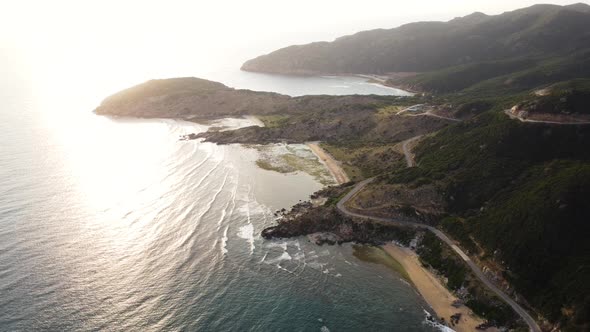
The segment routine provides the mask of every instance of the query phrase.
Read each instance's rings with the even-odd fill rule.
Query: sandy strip
[[[250,121],[252,126],[254,126],[265,127],[264,122],[261,121],[258,117],[254,116],[247,115],[242,117]]]
[[[312,151],[326,166],[338,184],[348,183],[350,180],[344,170],[340,167],[339,162],[335,160],[332,156],[321,148],[317,142],[308,142],[307,145]]]
[[[456,308],[451,305],[457,298],[441,283],[439,279],[421,265],[415,252],[409,249],[400,247],[393,244],[387,244],[383,246],[385,251],[401,264],[408,274],[412,282],[421,295],[437,314],[439,318],[444,318],[445,322],[450,325],[450,316],[457,313],[462,313],[461,318],[458,324],[450,327],[458,332],[469,331],[478,331],[474,328],[485,321],[474,315],[470,309],[464,306]],[[494,331],[497,329],[488,329],[485,331]]]

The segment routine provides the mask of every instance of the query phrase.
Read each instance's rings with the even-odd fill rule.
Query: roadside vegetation
[[[460,243],[462,247],[498,276],[498,282],[509,287],[525,306],[529,305],[554,325],[565,331],[580,331],[588,328],[590,305],[590,289],[587,282],[590,278],[590,247],[586,240],[590,232],[590,144],[590,126],[568,126],[522,123],[508,118],[502,111],[519,103],[547,112],[563,112],[583,114],[590,108],[589,79],[578,79],[537,87],[522,93],[499,95],[481,99],[450,94],[425,98],[435,103],[450,104],[462,115],[468,114],[465,121],[448,126],[422,140],[414,150],[418,167],[406,168],[400,158],[375,167],[375,159],[367,158],[363,153],[368,146],[329,144],[325,148],[363,177],[378,175],[378,180],[357,197],[365,207],[380,206],[384,190],[395,190],[400,197],[399,184],[411,190],[433,186],[445,201],[446,211],[437,216],[440,227]],[[515,321],[512,311],[484,289],[473,286],[460,260],[434,239],[426,236],[420,254],[424,263],[442,273],[448,280],[448,288],[466,287],[473,297],[466,300],[466,304],[483,317],[498,322]],[[394,106],[378,112],[381,117],[393,116],[399,108]],[[370,148],[397,154],[392,145],[375,145]],[[534,93],[542,88],[547,88],[543,93]]]
[[[590,144],[590,126],[580,126],[573,129],[566,126],[535,124],[525,124],[510,120],[497,110],[486,112],[466,122],[449,127],[426,139],[416,148],[418,167],[393,172],[381,178],[388,182],[416,185],[430,183],[435,184],[447,203],[449,217],[442,220],[441,226],[472,253],[500,268],[503,277],[538,310],[551,321],[558,323],[566,330],[576,331],[584,328],[589,320],[590,289],[587,282],[590,278],[589,258],[590,247],[586,239],[590,232]],[[432,252],[427,252],[425,260],[448,269],[453,265],[432,258]],[[456,272],[448,271],[452,281]]]
[[[423,265],[435,270],[443,276],[446,280],[446,286],[451,290],[470,308],[478,315],[484,318],[493,324],[510,328],[518,328],[522,327],[518,317],[510,307],[488,290],[481,283],[465,265],[463,261],[446,245],[439,240],[436,236],[429,232],[425,232],[420,242],[417,252]]]
[[[271,115],[260,115],[256,117],[263,123],[265,127],[272,128],[280,127],[286,125],[289,118],[289,115],[273,114]]]
[[[430,223],[436,222],[485,266],[498,276],[499,283],[511,286],[510,290],[525,307],[529,305],[550,322],[566,331],[578,331],[588,327],[590,295],[587,283],[590,278],[589,266],[590,248],[586,239],[589,235],[590,205],[590,126],[567,126],[523,123],[509,118],[503,111],[519,103],[549,112],[566,112],[584,114],[590,105],[588,79],[577,79],[538,86],[527,90],[506,88],[499,91],[478,88],[492,83],[476,84],[462,91],[434,96],[418,96],[406,99],[386,98],[356,104],[346,108],[320,108],[313,112],[292,113],[288,116],[266,118],[269,128],[247,128],[233,132],[212,133],[210,138],[228,142],[274,141],[288,139],[295,141],[322,140],[324,148],[342,163],[343,167],[354,181],[377,176],[377,181],[369,185],[353,203],[378,215],[412,216]],[[514,321],[511,311],[502,308],[498,299],[475,286],[461,264],[452,262],[458,259],[433,243],[425,244],[421,252],[424,263],[439,271],[449,279],[449,288],[465,287],[472,296],[465,301],[474,311],[490,320],[509,325]],[[396,113],[409,105],[424,103],[449,110],[464,121],[457,123],[425,116],[405,116]],[[405,139],[428,133],[414,149],[418,167],[407,168],[398,144]],[[327,231],[336,227],[325,212],[311,217],[300,229],[301,233],[315,223],[328,223]],[[368,241],[380,231],[363,227],[362,241]],[[337,202],[339,195],[328,200],[330,206]],[[428,203],[414,201],[427,196]],[[323,104],[313,100],[308,103]]]
[[[403,155],[396,151],[395,144],[374,145],[359,147],[349,147],[345,145],[340,145],[322,144],[322,147],[338,160],[342,163],[342,167],[352,180],[356,181],[371,177],[379,174],[403,167],[404,163]]]

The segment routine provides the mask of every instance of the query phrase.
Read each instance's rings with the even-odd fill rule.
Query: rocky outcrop
[[[408,243],[416,231],[412,228],[406,228],[395,225],[377,224],[359,219],[354,219],[343,215],[332,205],[315,206],[307,201],[296,205],[289,211],[279,211],[280,217],[277,225],[264,229],[260,235],[266,239],[281,238],[287,238],[308,235],[309,240],[319,245],[326,244],[340,244],[346,242],[354,242],[368,244],[379,245],[394,240]]]
[[[108,115],[149,118],[162,118],[201,119],[271,113],[286,108],[291,101],[291,97],[275,93],[239,90],[228,87],[220,83],[191,77],[156,80],[152,80],[117,93],[107,98],[95,109],[95,113],[102,115]]]
[[[194,140],[200,137],[195,133],[189,133],[191,134],[183,135],[179,138],[179,140],[184,141],[190,140]]]
[[[284,125],[273,127],[248,127],[232,131],[210,132],[200,133],[199,137],[204,138],[208,141],[224,144],[233,143],[247,143],[262,144],[278,142],[293,143],[300,143],[310,141],[322,141],[332,143],[341,143],[345,145],[353,141],[369,142],[379,144],[386,142],[398,142],[419,135],[436,131],[448,125],[449,121],[434,117],[398,116],[394,114],[386,117],[377,114],[374,108],[379,106],[369,104],[372,98],[368,98],[357,96],[347,96],[328,98],[322,96],[293,100],[297,104],[302,106],[293,107],[303,111],[294,111],[286,121]],[[355,102],[360,103],[354,107],[345,104],[345,100],[349,102]],[[379,102],[375,97],[373,103]],[[381,98],[383,102],[388,98]]]

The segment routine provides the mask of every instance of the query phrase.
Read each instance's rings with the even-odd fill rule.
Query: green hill
[[[304,45],[290,46],[248,61],[241,68],[248,71],[290,74],[346,73],[365,74],[384,74],[392,72],[429,72],[462,65],[517,59],[525,57],[536,57],[547,58],[567,55],[587,48],[590,43],[590,6],[583,4],[577,4],[569,6],[538,5],[493,16],[477,13],[445,22],[421,22],[408,24],[392,29],[380,29],[360,32],[356,34],[339,38],[332,42],[320,42]],[[503,73],[511,69],[510,62],[498,66],[498,72]],[[511,63],[517,70],[526,64]]]
[[[266,92],[256,92],[248,90],[241,90],[230,88],[220,83],[192,77],[161,79],[151,80],[116,93],[108,97],[95,109],[95,113],[102,115],[108,115],[153,118],[182,118],[187,119],[236,116],[247,114],[264,114],[273,112],[289,104],[291,99],[289,96]]]
[[[449,127],[426,139],[415,149],[419,167],[395,171],[381,181],[421,184],[434,184],[446,201],[448,217],[443,220],[442,227],[471,251],[504,266],[504,276],[532,305],[553,322],[560,322],[565,331],[580,331],[589,329],[590,289],[590,243],[586,240],[590,233],[590,127],[523,123],[512,120],[496,109],[484,113],[468,121]],[[587,82],[566,83],[555,86],[558,91],[570,91],[568,87],[583,85]],[[590,100],[585,99],[584,106],[588,108]]]

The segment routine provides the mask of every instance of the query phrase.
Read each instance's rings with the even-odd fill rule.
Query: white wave
[[[302,252],[298,252],[293,255],[293,260],[300,261],[300,260],[304,260],[305,258],[305,254]]]
[[[432,319],[432,315],[430,313],[423,309],[424,312],[426,316],[425,321],[424,319],[423,324],[436,328],[442,332],[455,332],[455,330],[454,330],[449,327],[445,325],[435,321]]]
[[[338,273],[334,276],[337,277],[339,277],[337,278],[342,277],[342,274]]]
[[[235,206],[235,192],[237,188],[237,183],[232,191],[232,196],[231,200],[227,200],[225,206],[222,210],[221,216],[220,217],[218,221],[218,226],[221,226],[222,221],[225,219],[228,214],[228,210],[230,211],[229,214],[229,218],[233,214],[233,210]],[[227,178],[227,174],[230,174],[230,170],[226,175],[226,179],[224,179],[224,183],[223,186],[225,186],[225,182]],[[232,208],[230,209],[229,210],[230,204],[233,204]],[[231,175],[230,177],[230,181],[232,179]]]
[[[323,268],[325,264],[317,262],[308,262],[307,266],[308,265],[311,268],[319,270],[323,269]]]
[[[221,245],[222,253],[224,256],[228,252],[226,248],[227,244],[227,240],[228,240],[227,234],[229,226],[226,226],[223,236],[221,240]]]
[[[212,198],[208,203],[206,207],[196,221],[200,221],[202,217],[206,215],[211,209],[213,205],[222,191],[226,183],[227,179],[229,173],[226,173],[223,181],[221,185],[217,191],[214,194]],[[223,212],[224,216],[225,214],[225,209]],[[221,221],[218,222],[221,223]]]
[[[272,241],[274,242],[270,242],[265,245],[268,248],[282,248],[285,252],[287,249],[287,242],[285,241],[280,242],[276,241]]]
[[[292,260],[292,258],[289,254],[289,253],[285,251],[279,257],[265,261],[265,263],[270,265],[275,264],[277,264],[283,261]]]
[[[254,251],[255,247],[254,242],[254,229],[253,224],[249,223],[247,225],[241,226],[237,235],[241,238],[246,239],[250,246],[250,253],[251,255]]]
[[[229,213],[229,218],[231,218],[232,217],[236,207],[236,197],[238,186],[239,186],[238,183],[236,183],[232,191],[231,204],[232,206]]]
[[[268,252],[265,252],[265,253],[260,262],[260,263],[264,262],[264,261],[266,258],[268,254]]]
[[[358,264],[356,264],[356,263],[345,260],[344,261],[345,263],[352,266],[358,266]]]
[[[249,210],[251,214],[259,214],[261,215],[267,213],[270,209],[267,207],[261,204],[255,199],[251,199],[249,203],[250,207],[248,208],[251,210]]]
[[[201,161],[188,172],[191,173],[196,170],[200,168],[205,162],[209,161],[211,157],[213,152],[210,149],[207,154],[206,154],[204,159]]]
[[[227,213],[226,211],[229,205],[229,202],[228,202],[225,207],[222,211],[220,218],[218,220],[218,226],[220,226],[223,220],[224,220]]]
[[[279,264],[277,264],[276,267],[281,270],[282,270],[291,274],[294,274],[294,271],[291,271],[283,267]]]
[[[249,200],[247,204],[246,204],[247,220],[248,224],[251,224],[250,208],[250,204]]]
[[[413,287],[412,286],[409,282],[402,278],[399,278],[400,281],[409,287]]]
[[[221,164],[223,160],[220,160],[215,166],[208,171],[204,175],[194,187],[197,188],[201,188],[201,184],[210,176],[212,172],[218,169]]]
[[[325,326],[322,326],[320,329],[321,332],[330,332],[329,328]]]

